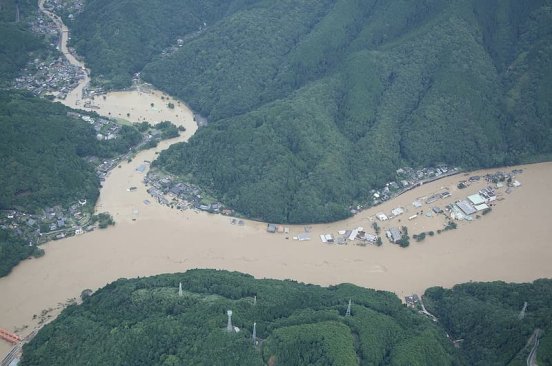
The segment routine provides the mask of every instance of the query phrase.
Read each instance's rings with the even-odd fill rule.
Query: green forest
[[[120,138],[108,141],[97,141],[95,132],[92,126],[78,118],[67,116],[70,109],[60,104],[37,98],[25,92],[9,91],[0,91],[0,160],[2,167],[0,174],[0,209],[18,209],[32,212],[36,209],[57,204],[66,205],[84,198],[94,203],[99,193],[99,180],[92,165],[82,158],[92,156],[104,158],[111,157],[126,152],[143,138],[135,127],[123,126]]]
[[[21,20],[30,16],[36,7],[35,3],[28,0],[0,0],[0,89],[8,86],[10,81],[17,76],[20,70],[24,67],[31,57],[42,56],[47,48],[37,36],[27,29],[27,25]],[[20,21],[16,23],[16,6],[19,6],[19,11]]]
[[[87,65],[91,69],[94,80],[109,89],[120,89],[130,86],[133,75],[141,70],[167,47],[175,43],[178,38],[189,38],[206,27],[237,10],[244,8],[256,0],[141,0],[123,1],[102,0],[98,1],[87,1],[84,13],[72,20],[66,14],[62,14],[65,23],[70,27],[72,34],[71,42],[79,54],[85,56]]]
[[[28,213],[35,213],[47,207],[58,205],[66,207],[83,198],[90,202],[92,207],[99,194],[100,182],[93,165],[87,161],[85,157],[109,158],[125,153],[142,140],[142,136],[135,127],[123,126],[117,139],[106,141],[98,141],[93,127],[79,118],[69,116],[70,109],[60,104],[37,98],[26,92],[0,90],[0,177],[0,210],[16,210]],[[41,253],[41,249],[31,246],[5,229],[0,229],[0,277],[7,274],[18,262],[32,254],[36,255]]]
[[[335,220],[348,216],[351,204],[367,202],[369,190],[392,180],[398,166],[427,166],[442,163],[469,168],[495,166],[549,159],[552,151],[552,2],[548,0],[515,1],[429,0],[412,2],[396,1],[303,0],[299,1],[167,1],[91,0],[72,24],[74,46],[86,58],[96,81],[113,87],[128,86],[132,75],[139,71],[144,80],[187,102],[194,110],[209,118],[209,124],[187,142],[172,147],[161,155],[156,165],[197,182],[227,205],[248,216],[270,221],[298,223]],[[172,52],[161,52],[179,41],[181,46]]]
[[[32,255],[38,257],[44,254],[44,250],[35,246],[30,246],[22,240],[14,236],[10,231],[0,228],[0,277],[8,275],[13,267],[14,267],[21,261]]]
[[[459,355],[440,328],[431,321],[404,307],[396,296],[387,292],[370,290],[346,284],[326,288],[289,281],[259,280],[244,274],[210,270],[194,270],[181,274],[171,274],[131,280],[121,279],[99,290],[79,306],[70,306],[53,322],[45,326],[25,348],[21,365],[222,365],[333,365],[337,366],[358,365],[459,365]],[[233,310],[232,323],[241,330],[237,333],[225,332],[227,324],[227,310]],[[256,325],[257,346],[253,345],[252,333],[254,321]],[[352,299],[351,316],[345,316],[349,299]],[[179,283],[182,283],[183,296],[179,296]]]
[[[525,365],[530,349],[527,344],[532,333],[538,329],[544,332],[537,351],[537,362],[538,366],[552,365],[552,280],[546,279],[524,284],[508,284],[503,282],[481,283],[469,283],[457,285],[451,289],[431,288],[426,291],[424,298],[425,305],[439,320],[440,325],[445,328],[453,340],[461,340],[459,349],[465,362],[470,365]],[[524,316],[519,316],[526,301],[527,307]]]
[[[234,272],[207,270],[192,270],[185,273],[171,274],[129,280],[119,279],[85,298],[82,305],[71,305],[55,320],[43,328],[30,343],[24,346],[22,365],[259,365],[337,365],[524,365],[529,351],[526,344],[534,329],[539,328],[544,331],[537,354],[539,366],[552,365],[552,327],[552,280],[538,280],[531,284],[475,283],[459,285],[450,290],[439,288],[428,289],[424,297],[430,311],[437,315],[439,321],[435,322],[405,305],[392,293],[367,289],[348,284],[326,287],[298,283],[293,281],[257,280],[251,276]],[[227,332],[227,310],[232,310],[232,324],[239,332]],[[524,301],[529,303],[524,319],[518,317]],[[464,339],[457,348],[452,343],[459,338]],[[351,316],[345,314],[351,298]],[[256,323],[256,343],[253,339],[253,323]],[[179,283],[184,291],[179,296]]]

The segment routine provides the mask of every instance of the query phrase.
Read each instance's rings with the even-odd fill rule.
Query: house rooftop
[[[479,205],[485,203],[485,199],[479,194],[473,194],[468,197],[468,200],[474,205]]]
[[[458,201],[456,204],[465,215],[470,215],[476,212],[476,210],[469,202],[465,200],[460,200],[462,201]]]
[[[394,243],[396,243],[401,240],[402,236],[400,231],[398,228],[394,228],[394,227],[388,230],[386,234],[387,234],[388,238]]]

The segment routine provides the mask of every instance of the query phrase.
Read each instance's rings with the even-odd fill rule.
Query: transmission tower
[[[230,333],[234,332],[234,327],[233,327],[231,319],[232,315],[232,310],[227,310],[228,321],[226,330]]]
[[[347,317],[351,316],[351,305],[352,303],[350,298],[349,301],[345,316]]]
[[[524,319],[528,303],[526,302],[524,302],[524,305],[519,315],[518,314],[518,319],[520,320]]]

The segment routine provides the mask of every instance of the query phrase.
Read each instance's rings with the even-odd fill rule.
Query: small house
[[[402,236],[402,235],[399,229],[397,228],[390,228],[390,229],[386,231],[386,235],[391,242],[396,244],[397,243],[401,240]]]
[[[381,213],[377,213],[376,216],[380,221],[384,221],[388,220],[387,214],[386,216],[383,212],[379,212]]]
[[[299,241],[307,241],[311,239],[310,236],[310,234],[306,232],[305,232],[298,234],[298,236],[297,237]]]
[[[402,207],[399,207],[395,208],[391,211],[394,216],[398,216],[404,213],[404,209]]]

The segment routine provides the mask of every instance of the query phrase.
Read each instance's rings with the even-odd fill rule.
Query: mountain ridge
[[[220,13],[198,34],[168,55],[153,55],[143,62],[142,78],[186,102],[196,111],[209,118],[210,124],[185,143],[175,146],[161,154],[156,164],[174,174],[191,177],[228,206],[247,216],[270,221],[297,223],[334,221],[348,216],[351,205],[370,203],[370,190],[395,179],[395,169],[405,165],[419,167],[443,163],[468,169],[513,164],[550,158],[552,151],[552,70],[547,61],[552,56],[551,43],[552,6],[549,0],[490,2],[467,0],[452,2],[432,0],[412,4],[399,1],[381,2],[376,1],[270,2],[261,0],[233,4],[232,12]],[[86,10],[76,20],[75,46],[92,63],[95,55],[78,45],[95,35],[84,26],[96,17]],[[107,0],[90,1],[91,8],[110,6]],[[182,5],[173,9],[175,13],[196,13]],[[154,24],[160,20],[153,16],[148,21]],[[123,46],[119,51],[123,58],[126,52]],[[104,47],[97,43],[96,54]],[[145,10],[136,5],[135,12]],[[157,4],[162,8],[175,5]],[[170,44],[170,33],[164,40]]]

